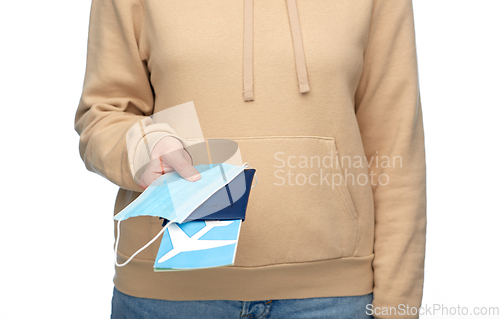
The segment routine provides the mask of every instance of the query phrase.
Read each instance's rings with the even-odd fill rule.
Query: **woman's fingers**
[[[140,180],[140,185],[144,190],[159,177],[164,174],[173,170],[175,170],[182,178],[193,182],[198,180],[201,178],[201,174],[194,168],[191,156],[183,147],[179,140],[173,137],[168,136],[161,139],[152,150],[151,156],[152,160],[148,165]]]
[[[148,167],[141,177],[140,184],[141,188],[145,189],[157,178],[162,175],[161,173],[151,169]]]
[[[188,154],[188,158],[186,158],[184,149],[177,149],[161,156],[162,161],[169,166],[175,170],[180,176],[189,181],[195,182],[201,178],[201,174],[193,167],[190,159]]]

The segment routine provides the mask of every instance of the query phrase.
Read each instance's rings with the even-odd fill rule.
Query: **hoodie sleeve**
[[[367,161],[373,160],[369,169],[378,185],[372,184],[375,213],[375,234],[373,267],[374,271],[374,298],[372,306],[374,318],[418,318],[418,309],[421,305],[423,289],[426,233],[426,172],[423,125],[418,73],[413,10],[412,0],[374,0],[372,17],[367,45],[364,55],[364,68],[355,98],[357,118]],[[392,315],[384,315],[384,308],[388,314],[392,306],[392,311]]]
[[[162,137],[173,136],[179,139],[186,149],[186,141],[177,135],[174,129],[166,123],[154,123],[151,116],[154,106],[154,95],[149,79],[149,72],[147,66],[147,57],[143,48],[142,28],[144,10],[140,0],[92,0],[90,13],[86,68],[82,93],[75,117],[75,129],[80,136],[79,151],[87,169],[101,175],[122,188],[140,192],[143,190],[139,185],[140,174],[149,161],[149,152]]]

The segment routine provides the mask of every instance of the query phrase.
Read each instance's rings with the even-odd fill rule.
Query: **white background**
[[[2,117],[0,128],[2,177],[0,239],[1,266],[0,277],[0,318],[109,318],[113,282],[113,205],[118,187],[98,175],[86,170],[78,152],[78,136],[73,127],[74,116],[81,92],[85,70],[90,0],[70,1],[55,0],[51,1],[5,1],[0,13],[1,49],[0,53]],[[500,27],[500,2],[496,0],[414,0],[414,8],[421,93],[425,129],[428,186],[428,222],[425,277],[424,306],[468,307],[470,312],[474,306],[500,307],[500,277],[499,273],[500,215],[499,115],[500,63],[499,35]],[[448,318],[437,313],[423,318]]]

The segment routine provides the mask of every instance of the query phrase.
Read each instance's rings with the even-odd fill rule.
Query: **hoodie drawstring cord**
[[[245,0],[244,7],[244,51],[243,56],[244,67],[243,71],[244,91],[244,101],[254,101],[253,82],[253,0]]]
[[[253,75],[253,0],[244,0],[244,34],[243,69],[244,101],[254,101]],[[301,31],[297,7],[296,0],[286,0],[292,37],[298,83],[300,93],[306,93],[310,91],[304,51]]]

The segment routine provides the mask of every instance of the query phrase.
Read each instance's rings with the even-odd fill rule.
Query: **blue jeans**
[[[366,305],[372,303],[373,297],[372,293],[360,296],[325,297],[321,298],[264,300],[258,301],[210,300],[175,301],[139,298],[123,294],[114,287],[112,302],[112,310],[111,319],[167,319],[171,318],[180,319],[186,318],[193,319],[197,318],[212,319],[234,319],[238,318],[253,319],[275,319],[279,318],[288,319],[297,319],[301,318],[308,319],[318,318],[353,319],[370,319],[374,317],[367,314]]]

